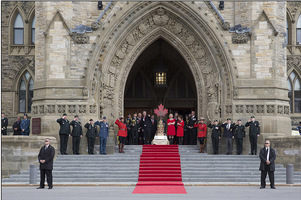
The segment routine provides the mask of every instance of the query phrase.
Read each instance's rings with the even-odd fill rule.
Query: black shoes
[[[52,189],[53,187],[54,186],[51,186],[47,189]]]
[[[271,189],[276,189],[276,187],[275,186],[271,186]]]
[[[44,189],[44,187],[39,187],[36,189]]]
[[[264,189],[266,187],[262,186],[261,185],[260,189]]]

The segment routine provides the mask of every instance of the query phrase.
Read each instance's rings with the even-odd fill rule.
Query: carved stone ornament
[[[248,37],[248,33],[243,33],[245,34],[234,34],[232,37],[232,43],[237,44],[243,44],[247,43],[249,35]]]
[[[80,44],[84,44],[89,43],[89,36],[88,36],[84,34],[73,33],[72,37],[75,43]]]
[[[223,30],[228,31],[230,28],[230,23],[225,21],[226,22],[224,22],[220,25],[222,26]]]
[[[96,31],[100,26],[98,22],[92,22],[91,25],[91,29],[94,31]]]
[[[290,70],[292,68],[300,69],[301,71],[301,57],[299,56],[287,56],[287,70]]]

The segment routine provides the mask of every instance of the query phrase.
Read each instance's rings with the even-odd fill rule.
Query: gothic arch
[[[155,3],[149,8],[147,12],[143,12],[143,9],[138,9],[131,14],[127,13],[128,18],[132,15],[140,16],[132,19],[130,26],[124,27],[125,20],[121,19],[121,22],[110,28],[110,31],[101,39],[106,42],[101,42],[96,46],[93,60],[87,70],[87,88],[89,95],[94,89],[90,84],[92,79],[98,79],[98,75],[101,74],[100,89],[100,94],[103,103],[102,108],[109,107],[113,110],[113,117],[123,114],[123,103],[124,91],[127,77],[132,66],[135,61],[144,50],[153,42],[159,38],[162,38],[173,46],[183,57],[188,64],[193,74],[196,85],[198,97],[198,111],[199,115],[206,116],[206,109],[208,102],[214,102],[218,104],[216,96],[220,87],[227,93],[223,95],[224,103],[231,103],[233,98],[232,89],[235,84],[236,75],[231,58],[223,45],[220,32],[208,27],[207,23],[212,24],[208,19],[197,19],[201,17],[194,12],[196,11],[181,4],[172,3],[174,4]],[[189,11],[188,18],[184,18],[176,12],[179,6]],[[119,108],[112,108],[117,104]],[[101,67],[101,73],[97,72]],[[202,103],[203,97],[206,97]],[[117,32],[119,37],[116,37]]]
[[[22,44],[25,44],[27,40],[26,41],[25,35],[25,31],[27,31],[27,23],[28,19],[25,13],[21,7],[17,5],[16,5],[12,11],[10,16],[9,23],[9,32],[10,30],[9,39],[9,43],[12,44],[13,44],[14,25],[15,20],[18,14],[20,14],[21,17],[23,22],[23,39],[24,43]]]

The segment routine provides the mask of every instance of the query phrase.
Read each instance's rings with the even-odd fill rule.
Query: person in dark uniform
[[[231,123],[231,119],[229,118],[228,117],[227,121],[224,122],[222,126],[224,128],[224,132],[223,135],[226,139],[226,153],[227,155],[231,155],[233,150],[233,144],[232,144],[234,137],[233,129],[235,124],[233,123]]]
[[[157,120],[156,120],[154,115],[152,115],[151,118],[151,124],[152,122],[151,131],[151,142],[153,140],[155,135],[157,131]]]
[[[142,126],[143,128],[142,118],[142,114],[140,113],[138,113],[138,118],[137,116],[138,122],[138,144],[142,145],[144,144],[143,137],[144,137],[143,135]]]
[[[142,130],[144,134],[145,141],[144,144],[150,144],[151,140],[150,142],[151,138],[151,129],[152,125],[150,117],[150,115],[147,115],[146,111],[143,111],[142,123],[143,127],[142,125]]]
[[[127,142],[126,143],[130,145],[132,144],[130,142],[132,138],[130,138],[131,136],[130,132],[131,128],[131,120],[132,122],[131,118],[132,120],[131,114],[128,114],[128,117],[125,122],[126,122],[127,130],[127,131],[129,134],[127,136]]]
[[[1,124],[1,131],[2,135],[7,135],[7,129],[8,123],[8,119],[6,118],[4,113],[2,113]]]
[[[211,123],[207,126],[212,129],[211,139],[212,139],[213,152],[216,156],[218,154],[219,148],[219,141],[221,137],[221,129],[219,123],[218,125],[218,120],[213,120],[215,121]]]
[[[26,114],[24,114],[24,118],[21,122],[21,126],[20,124],[21,127],[22,135],[26,135],[29,136],[30,130],[30,120],[28,119],[28,115]]]
[[[45,173],[47,177],[48,189],[52,189],[53,187],[53,179],[52,175],[53,165],[53,161],[55,154],[55,149],[50,144],[50,139],[47,138],[46,137],[44,146],[40,149],[40,151],[38,155],[38,160],[40,164],[40,186],[36,189],[43,189],[45,186]]]
[[[89,122],[84,125],[84,126],[87,130],[86,136],[87,138],[88,150],[88,154],[90,155],[94,155],[94,150],[95,140],[97,137],[97,128],[93,121],[93,119],[90,119]]]
[[[260,150],[260,152],[259,156],[261,161],[259,170],[261,171],[261,185],[260,189],[264,189],[266,185],[266,181],[265,181],[267,174],[269,175],[270,185],[271,189],[276,189],[275,187],[274,180],[275,162],[276,158],[276,154],[275,150],[270,147],[270,142],[271,141],[267,140],[265,142],[265,147]]]
[[[257,138],[260,134],[260,125],[258,121],[256,121],[254,116],[251,116],[251,119],[249,120],[248,121],[245,125],[245,127],[250,127],[249,130],[249,136],[251,147],[251,155],[257,155]]]
[[[100,129],[99,130],[100,146],[100,154],[105,155],[106,155],[106,146],[107,140],[109,136],[109,125],[106,121],[106,117],[104,115],[103,119],[95,122],[95,125],[99,125]]]
[[[174,115],[175,123],[175,133],[177,133],[177,131],[178,126],[177,125],[179,120],[178,117],[179,115],[176,111]],[[176,144],[179,144],[179,140],[177,136],[177,134],[174,136],[174,140]]]
[[[237,155],[241,155],[243,150],[243,140],[245,137],[245,129],[244,125],[242,125],[241,119],[238,119],[236,123],[235,122],[234,131],[234,137],[236,141],[236,143]]]
[[[195,115],[195,113],[193,110],[191,113],[191,117],[189,119],[188,125],[187,127],[188,131],[189,145],[195,145],[197,144],[197,140],[196,129],[194,126],[195,123],[197,123],[197,119]]]
[[[67,155],[67,147],[68,141],[70,134],[70,124],[68,119],[67,118],[67,114],[64,113],[62,117],[58,119],[57,118],[57,123],[59,123],[60,127],[59,133],[60,139],[60,149],[61,155]]]
[[[138,130],[140,127],[139,121],[137,117],[137,113],[135,113],[134,112],[133,117],[131,120],[131,128],[130,133],[131,137],[130,135],[131,141],[130,139],[131,144],[136,145],[138,144]]]
[[[83,134],[82,131],[82,125],[80,121],[79,120],[78,115],[75,115],[74,121],[73,119],[70,124],[73,127],[71,135],[72,136],[73,150],[73,154],[75,155],[79,155],[79,150],[80,140]]]
[[[13,135],[21,135],[21,119],[18,115],[17,119],[18,120],[14,123],[12,127],[14,132]]]
[[[187,128],[189,120],[189,115],[187,114],[185,115],[184,124],[184,144],[187,145],[189,144],[188,132],[188,128]]]

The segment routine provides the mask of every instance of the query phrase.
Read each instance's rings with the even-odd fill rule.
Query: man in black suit
[[[195,123],[197,123],[197,119],[195,115],[195,111],[193,111],[192,110],[191,115],[188,120],[187,130],[188,134],[188,137],[189,145],[196,145],[197,143],[197,139],[196,128],[194,126]]]
[[[276,189],[274,183],[274,178],[275,164],[276,154],[274,149],[270,148],[270,142],[271,141],[267,140],[265,142],[265,147],[260,150],[260,152],[259,156],[261,161],[259,170],[261,171],[261,185],[260,189],[261,189],[265,188],[266,184],[266,182],[265,180],[268,172],[270,183],[271,190],[272,189]]]
[[[12,127],[14,132],[13,135],[21,135],[21,125],[20,127],[21,123],[21,119],[18,115],[17,120],[13,125]]]
[[[68,120],[67,119],[67,114],[64,113],[62,117],[62,118],[57,119],[57,123],[59,123],[60,127],[59,133],[60,139],[60,147],[61,155],[67,155],[67,149],[68,139],[70,135],[70,124]]]
[[[155,115],[152,115],[151,118],[152,127],[151,128],[151,140],[153,140],[155,135],[157,131],[157,120],[155,119]]]
[[[45,173],[47,177],[47,181],[49,188],[47,189],[52,189],[53,187],[53,183],[52,185],[53,180],[52,175],[53,164],[53,160],[55,153],[55,149],[50,144],[50,139],[46,138],[45,141],[45,145],[41,148],[39,153],[38,156],[38,160],[40,164],[40,186],[36,189],[41,189],[45,187],[44,182],[45,184]]]
[[[143,144],[150,144],[151,140],[150,142],[151,138],[151,129],[152,125],[150,117],[150,115],[147,115],[146,111],[143,111],[142,124],[143,124],[142,129],[142,130],[144,133],[145,143]]]

